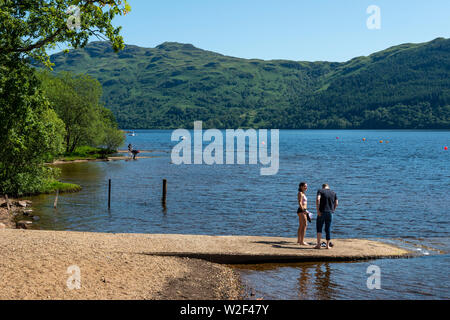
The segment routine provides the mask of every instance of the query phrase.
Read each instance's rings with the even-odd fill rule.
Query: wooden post
[[[59,188],[56,192],[56,195],[54,203],[54,208],[56,209],[57,208],[59,193]]]
[[[5,194],[5,198],[7,206],[8,213],[10,213],[11,207],[10,209],[10,204],[9,199],[7,195],[8,194]]]
[[[111,179],[109,179],[108,195],[108,209],[112,208],[111,207]]]
[[[167,180],[165,179],[163,179],[163,188],[162,203],[164,207],[166,206],[166,202],[167,186]]]

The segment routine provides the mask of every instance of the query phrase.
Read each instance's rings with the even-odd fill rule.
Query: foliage
[[[117,51],[123,48],[123,38],[119,35],[121,27],[113,27],[112,21],[116,15],[125,15],[131,8],[125,0],[33,0],[0,0],[0,55],[20,54],[24,57],[30,57],[47,65],[51,65],[46,52],[49,48],[55,48],[57,43],[67,43],[74,48],[86,46],[89,37],[95,35],[102,38],[105,36],[111,41],[113,49]],[[73,21],[74,13],[67,10],[73,5],[80,9],[80,28],[75,28],[68,23]]]
[[[89,160],[102,159],[106,157],[106,156],[110,154],[115,153],[115,150],[113,149],[98,148],[86,146],[80,146],[82,147],[77,147],[74,151],[69,153],[65,153],[62,158],[59,158],[64,161],[83,160]]]
[[[44,180],[43,186],[39,189],[38,193],[41,194],[48,194],[56,192],[57,190],[61,193],[65,193],[76,192],[81,191],[81,186],[74,184],[60,182],[54,179],[49,179],[45,181]]]
[[[59,153],[63,151],[64,126],[38,88],[38,82],[33,73],[20,59],[13,58],[11,59],[0,59],[0,145],[0,193],[7,193],[15,195],[35,192],[41,188],[45,180],[53,176],[53,169],[44,167],[43,163],[50,160]]]
[[[106,127],[104,130],[104,134],[103,138],[102,143],[101,145],[107,150],[116,150],[123,144],[125,140],[125,136],[123,132],[122,131],[112,127]]]
[[[153,48],[144,48],[128,45],[117,55],[108,42],[92,42],[83,49],[53,55],[51,59],[55,64],[55,70],[64,70],[87,73],[101,82],[103,86],[103,101],[113,112],[122,128],[191,128],[194,120],[204,120],[204,127],[231,128],[241,127],[266,128],[450,128],[450,119],[447,111],[450,104],[450,39],[439,38],[430,42],[419,44],[405,44],[387,49],[365,57],[359,57],[343,63],[325,62],[300,62],[281,60],[266,61],[253,59],[249,60],[230,57],[196,48],[192,45],[168,42]],[[389,119],[384,119],[381,114],[387,115]]]
[[[62,72],[54,76],[48,72],[39,72],[39,76],[46,96],[49,100],[51,105],[65,124],[66,132],[65,142],[66,144],[66,153],[74,152],[75,148],[83,145],[96,146],[104,146],[109,149],[117,149],[124,141],[123,135],[121,131],[117,129],[117,124],[111,111],[101,106],[101,101],[102,89],[100,83],[96,80],[87,75],[78,75],[67,72]]]
[[[0,166],[0,193],[8,193],[14,195],[39,192],[47,181],[54,178],[56,174],[52,168],[45,167],[44,163],[62,151],[63,123],[57,117],[39,88],[40,84],[29,65],[31,57],[35,61],[44,62],[47,67],[51,66],[46,52],[50,48],[54,48],[57,43],[67,43],[74,48],[85,46],[90,35],[106,36],[116,51],[123,48],[123,40],[119,33],[121,27],[113,27],[111,23],[114,17],[129,12],[129,6],[125,0],[51,0],[0,0]],[[77,5],[81,13],[81,26],[77,29],[69,28],[67,23],[70,15],[65,13],[70,5]]]

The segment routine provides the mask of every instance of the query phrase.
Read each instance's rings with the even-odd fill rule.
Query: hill
[[[84,48],[56,54],[51,57],[56,72],[63,70],[79,73],[87,73],[99,80],[103,85],[105,106],[112,110],[122,128],[165,128],[192,127],[194,120],[203,120],[205,127],[228,128],[244,127],[269,128],[450,128],[450,39],[439,38],[430,42],[419,44],[404,44],[375,53],[367,57],[359,57],[343,63],[329,62],[302,62],[283,60],[264,60],[235,58],[200,49],[188,44],[166,42],[154,48],[145,48],[129,45],[116,55],[107,42],[92,42]]]

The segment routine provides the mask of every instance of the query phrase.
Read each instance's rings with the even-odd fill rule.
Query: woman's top
[[[302,192],[302,196],[301,203],[303,207],[305,207],[307,200],[307,198],[305,194],[303,193]],[[300,206],[299,209],[300,211]]]
[[[307,201],[307,198],[305,194],[303,192],[302,197],[302,204],[304,207]]]

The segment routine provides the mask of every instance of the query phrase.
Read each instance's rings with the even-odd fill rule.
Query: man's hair
[[[325,183],[322,185],[323,190],[324,189],[328,187],[329,189],[329,185]]]

